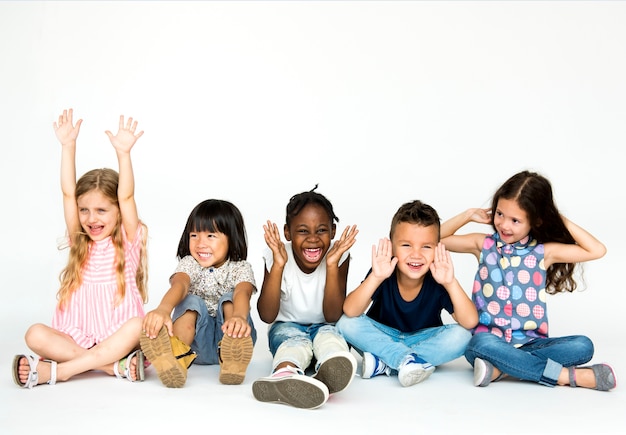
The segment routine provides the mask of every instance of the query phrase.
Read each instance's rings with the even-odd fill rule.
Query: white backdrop
[[[621,275],[625,262],[624,150],[626,105],[626,2],[151,2],[0,2],[0,113],[2,137],[0,184],[2,191],[0,271],[3,301],[0,313],[5,338],[19,343],[28,324],[51,321],[59,274],[68,254],[55,248],[64,230],[59,182],[60,148],[51,126],[63,108],[74,107],[76,118],[84,118],[78,143],[77,173],[97,167],[116,167],[115,153],[103,131],[116,129],[119,115],[133,116],[145,132],[133,151],[139,211],[150,230],[150,300],[146,309],[154,308],[168,287],[168,278],[176,265],[175,250],[187,216],[195,204],[210,197],[231,200],[242,210],[248,230],[249,254],[260,287],[262,276],[263,225],[268,218],[282,225],[288,198],[315,185],[334,203],[340,230],[353,223],[360,227],[348,284],[354,289],[369,268],[371,245],[387,234],[391,216],[402,203],[417,198],[434,205],[444,220],[468,207],[487,206],[495,188],[520,169],[537,170],[551,179],[561,211],[601,239],[609,247],[606,257],[585,266],[586,291],[553,297],[550,302],[552,334],[586,333],[595,339],[621,333],[625,286]],[[457,272],[468,293],[476,264],[474,258],[455,256]],[[19,349],[5,349],[5,361]]]

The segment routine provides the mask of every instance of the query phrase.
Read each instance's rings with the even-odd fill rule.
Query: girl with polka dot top
[[[613,368],[607,364],[582,365],[593,359],[594,345],[588,337],[580,335],[561,337],[550,337],[546,303],[547,295],[577,289],[574,273],[577,264],[601,258],[606,252],[605,246],[588,232],[560,214],[554,202],[551,184],[544,176],[533,172],[523,171],[512,176],[498,189],[493,197],[491,209],[470,209],[443,223],[441,229],[442,241],[450,252],[472,253],[479,262],[473,285],[472,299],[479,313],[479,322],[465,352],[465,357],[474,368],[474,385],[484,387],[507,376],[548,386],[564,385],[583,387],[606,391],[616,388],[616,378]],[[460,235],[455,234],[462,226],[472,223],[491,224],[495,232],[487,234],[475,233]]]

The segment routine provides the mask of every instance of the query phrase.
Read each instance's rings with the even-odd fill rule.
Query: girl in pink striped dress
[[[58,381],[65,381],[78,374],[95,370],[133,381],[141,381],[144,377],[144,358],[139,347],[139,339],[147,294],[146,228],[139,219],[134,196],[134,179],[130,151],[143,131],[136,133],[137,122],[120,116],[118,134],[105,131],[116,152],[119,165],[119,173],[111,169],[97,169],[89,171],[76,181],[75,157],[76,141],[82,121],[73,122],[73,110],[64,110],[53,127],[62,146],[61,177],[64,211],[70,250],[68,263],[60,276],[61,285],[58,295],[58,303],[50,326],[35,324],[28,329],[25,338],[27,346],[40,357],[20,354],[15,356],[13,363],[13,377],[18,386],[28,388],[44,383],[53,384]]]

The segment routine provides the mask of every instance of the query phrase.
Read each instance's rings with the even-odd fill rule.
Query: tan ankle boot
[[[197,356],[197,355],[191,348],[191,347],[182,341],[176,336],[170,338],[171,345],[173,354],[181,365],[186,369],[190,367]]]
[[[185,385],[187,374],[187,370],[197,355],[188,346],[176,337],[170,337],[168,333],[167,329],[164,325],[156,338],[152,339],[148,337],[143,332],[140,338],[140,342],[141,348],[149,361],[155,368],[160,379],[164,385],[170,388],[179,388]]]

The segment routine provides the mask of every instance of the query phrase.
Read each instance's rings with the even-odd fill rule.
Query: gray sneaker
[[[333,354],[320,363],[316,373],[312,377],[324,383],[328,388],[330,394],[339,392],[347,388],[351,382],[356,372],[357,364],[355,357],[350,352],[342,351]]]
[[[327,400],[329,396],[329,391],[325,384],[313,378],[303,375],[300,371],[293,367],[286,367],[278,370],[268,377],[261,378],[255,381],[252,386],[253,395],[258,400],[262,402],[280,403],[290,405],[297,408],[312,409],[322,406]]]
[[[480,358],[475,358],[474,363],[474,386],[481,387],[486,387],[491,383],[494,369],[492,364]]]

